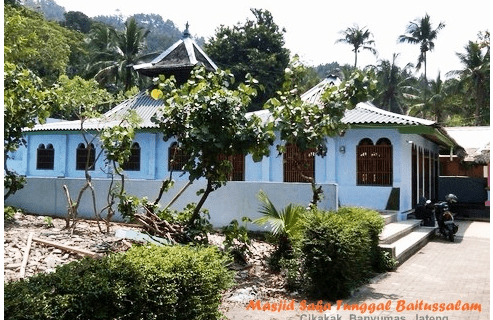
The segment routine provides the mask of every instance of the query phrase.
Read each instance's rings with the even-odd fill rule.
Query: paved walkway
[[[415,319],[419,320],[423,319],[440,316],[444,319],[447,315],[449,320],[459,320],[490,319],[490,224],[485,222],[458,221],[459,229],[455,243],[449,242],[443,238],[435,238],[417,253],[399,267],[396,272],[389,273],[372,283],[361,288],[348,303],[381,302],[392,299],[392,311],[381,312],[380,315],[403,316],[407,319]],[[445,310],[453,304],[455,310],[457,303],[461,304],[460,308],[472,307],[472,304],[481,304],[481,312],[476,311],[448,310],[435,312],[424,310],[426,302],[433,307],[433,303],[445,304]],[[398,300],[405,301],[404,305],[406,309],[401,312],[396,312]],[[414,308],[419,310],[406,310]]]
[[[289,319],[312,320],[412,320],[490,320],[490,224],[486,222],[459,221],[459,231],[455,242],[451,243],[443,238],[435,238],[417,253],[401,265],[396,271],[385,274],[373,279],[372,283],[359,288],[350,299],[342,301],[358,310],[347,311],[337,310],[337,306],[333,304],[331,310],[321,313],[314,311],[299,311],[300,301],[295,301],[295,312],[246,311],[227,315],[229,319],[272,319],[285,320]],[[372,307],[378,309],[370,313]]]

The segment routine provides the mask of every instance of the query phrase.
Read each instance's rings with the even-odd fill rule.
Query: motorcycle
[[[458,230],[458,225],[454,221],[454,216],[450,210],[450,204],[457,202],[457,197],[453,194],[448,194],[445,198],[446,201],[439,202],[434,205],[435,209],[435,215],[438,225],[440,234],[447,238],[452,242],[454,242],[454,237]]]
[[[434,227],[438,224],[438,232],[447,238],[452,242],[454,242],[455,235],[458,230],[458,225],[454,221],[454,216],[450,210],[450,204],[457,202],[457,197],[452,194],[448,194],[445,198],[446,201],[436,203],[432,203],[432,201],[422,199],[416,208],[415,211],[416,218],[424,220],[422,225]]]

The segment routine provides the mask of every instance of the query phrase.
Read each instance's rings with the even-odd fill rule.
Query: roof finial
[[[187,38],[191,36],[191,35],[189,31],[189,24],[187,20],[186,27],[186,28],[183,34],[183,38]]]

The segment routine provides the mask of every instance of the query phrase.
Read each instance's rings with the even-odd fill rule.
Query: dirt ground
[[[74,232],[64,229],[66,223],[64,219],[17,213],[11,221],[4,221],[4,282],[21,279],[21,269],[29,236],[32,232],[32,240],[29,250],[29,254],[25,268],[25,278],[40,272],[54,272],[56,267],[82,258],[82,254],[70,251],[70,248],[82,249],[101,256],[112,252],[127,251],[133,241],[116,237],[115,233],[117,229],[140,230],[134,225],[111,223],[110,233],[100,232],[97,222],[90,220],[80,220]],[[290,294],[284,289],[285,281],[283,275],[269,271],[266,263],[266,259],[273,248],[268,242],[252,239],[251,252],[247,259],[247,265],[236,264],[231,267],[237,271],[235,279],[237,284],[225,292],[220,309],[227,319],[263,319],[265,312],[247,312],[246,307],[251,300],[271,301],[290,300],[296,298],[296,294]],[[209,242],[221,248],[224,238],[220,233],[209,234]],[[46,240],[62,246],[58,247],[41,243],[40,240]],[[106,225],[100,221],[101,230],[106,231]]]

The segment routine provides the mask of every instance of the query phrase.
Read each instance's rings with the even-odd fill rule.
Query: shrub
[[[308,294],[318,298],[339,299],[348,295],[353,288],[359,285],[372,274],[375,269],[371,267],[376,265],[378,248],[378,236],[384,227],[384,221],[377,212],[360,208],[343,208],[336,212],[327,212],[316,210],[312,210],[305,215],[302,235],[295,243],[297,263],[289,262],[290,285],[299,285],[306,290]],[[298,277],[292,277],[295,271]]]
[[[4,206],[4,221],[6,221],[13,220],[14,218],[15,213],[20,212],[22,212],[22,210],[11,206]]]
[[[5,284],[4,289],[4,314],[6,319],[186,319],[219,319],[221,315],[218,310],[222,291],[232,284],[233,274],[224,267],[228,260],[214,247],[202,248],[183,246],[165,247],[147,246],[131,248],[126,254],[118,254],[96,260],[87,258],[57,268],[56,273],[46,274],[39,274],[28,279]]]
[[[251,241],[248,235],[248,230],[246,226],[248,222],[251,222],[251,219],[247,217],[242,218],[243,225],[240,226],[236,219],[232,220],[229,225],[222,228],[222,231],[226,239],[223,241],[224,249],[232,254],[236,262],[247,263],[246,257],[251,253],[250,247]]]
[[[260,190],[257,196],[261,203],[260,213],[262,214],[262,217],[255,219],[253,223],[261,226],[266,225],[270,225],[271,228],[272,240],[275,240],[276,248],[272,253],[268,259],[268,265],[272,270],[277,272],[281,270],[283,265],[282,260],[287,259],[289,260],[293,258],[293,252],[292,243],[293,239],[299,237],[302,226],[303,215],[307,209],[299,205],[290,204],[279,211],[274,205],[264,191]]]

